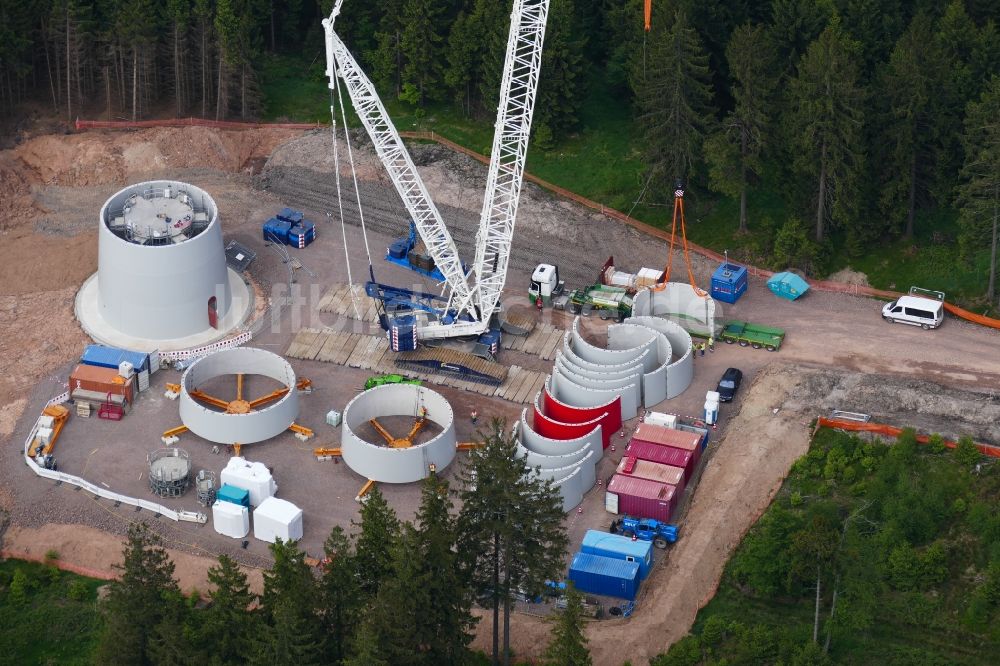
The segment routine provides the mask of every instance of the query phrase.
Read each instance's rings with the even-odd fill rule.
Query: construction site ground
[[[105,199],[127,183],[148,178],[175,178],[196,184],[212,194],[219,205],[225,238],[237,240],[259,253],[249,272],[266,322],[251,344],[284,355],[303,328],[376,336],[372,323],[318,310],[329,289],[368,278],[368,261],[352,191],[345,193],[344,230],[340,225],[329,133],[274,130],[223,131],[187,128],[38,136],[0,153],[0,472],[0,506],[12,519],[0,545],[7,554],[39,557],[54,548],[63,560],[103,573],[120,558],[121,536],[130,520],[146,519],[164,536],[174,555],[182,585],[206,590],[205,572],[215,555],[224,551],[245,564],[257,586],[268,559],[265,544],[250,537],[248,549],[205,526],[154,518],[34,476],[20,457],[23,440],[46,400],[65,390],[63,383],[87,340],[72,316],[74,290],[97,268],[97,214]],[[687,490],[681,514],[681,537],[644,585],[633,617],[591,623],[587,631],[596,664],[643,663],[688,631],[699,608],[712,596],[728,556],[777,491],[792,462],[807,449],[810,420],[835,408],[868,413],[876,420],[956,437],[967,433],[982,441],[1000,443],[1000,333],[950,318],[937,332],[882,322],[879,301],[813,291],[795,303],[774,298],[760,280],[752,279],[748,293],[724,315],[785,328],[788,338],[778,353],[724,345],[696,360],[694,383],[684,394],[656,408],[695,416],[726,366],[741,367],[746,379],[735,404],[726,404],[695,483]],[[339,430],[324,424],[326,411],[343,407],[374,371],[359,354],[356,365],[290,358],[298,375],[313,380],[313,393],[302,396],[300,423],[315,430],[316,437],[304,444],[289,434],[244,448],[245,457],[272,465],[280,495],[304,509],[304,550],[316,556],[331,527],[358,519],[354,497],[364,480],[341,463],[315,461],[311,449],[339,444]],[[665,243],[526,184],[520,209],[508,282],[508,301],[526,313],[534,313],[525,297],[530,272],[539,262],[556,263],[569,287],[594,283],[607,255],[614,255],[623,270],[662,266],[668,257]],[[60,469],[122,492],[149,499],[145,455],[160,447],[161,431],[179,424],[176,403],[163,398],[162,385],[180,374],[164,369],[121,423],[71,417],[56,447]],[[479,163],[436,146],[412,146],[415,160],[464,257],[469,257],[487,171]],[[376,278],[389,284],[429,286],[413,274],[381,261],[387,243],[406,232],[406,213],[369,149],[355,144],[361,193]],[[286,250],[304,266],[295,270],[260,240],[260,225],[284,205],[302,209],[318,224],[318,239],[310,248]],[[431,382],[454,405],[460,442],[475,436],[470,412],[516,420],[526,404]],[[587,529],[607,529],[603,492],[595,487],[566,519],[573,550]],[[545,643],[549,625],[527,612],[512,618],[513,648],[520,655],[536,655]],[[191,454],[194,468],[222,469],[227,455],[189,433],[178,444]],[[500,360],[533,373],[544,373],[552,366],[544,351],[504,350]],[[413,517],[420,488],[409,485],[382,488],[402,519]],[[571,318],[548,310],[536,315],[543,326],[567,328]],[[693,256],[696,281],[705,287],[716,265]],[[607,478],[620,460],[622,445],[600,462],[599,478]],[[605,324],[594,317],[585,320],[587,336],[600,345]],[[167,505],[196,510],[193,492]],[[676,252],[673,279],[684,281],[683,258]],[[489,621],[479,623],[480,646],[488,646]],[[444,474],[453,479],[464,454]]]

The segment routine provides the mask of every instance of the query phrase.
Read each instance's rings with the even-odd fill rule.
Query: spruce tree
[[[235,561],[226,555],[220,555],[218,564],[208,570],[208,580],[215,587],[210,593],[210,605],[200,613],[199,633],[210,648],[210,655],[221,664],[238,664],[246,660],[250,655],[251,640],[260,626],[258,613],[248,610],[257,597],[250,590],[246,576]]]
[[[933,29],[929,17],[921,13],[916,16],[893,50],[882,80],[882,85],[888,105],[888,125],[882,134],[887,147],[881,198],[881,210],[888,220],[909,239],[913,238],[917,207],[928,202],[934,156],[938,138],[935,108],[935,100],[944,83],[945,74],[939,67],[944,58],[935,44]]]
[[[984,248],[990,247],[987,274],[986,298],[992,303],[997,295],[998,232],[1000,232],[1000,119],[1000,76],[993,76],[989,86],[979,98],[968,106],[965,123],[965,133],[963,138],[966,154],[958,200],[961,227],[960,246],[965,256],[971,258]]]
[[[458,567],[456,520],[452,515],[452,504],[447,483],[432,473],[423,483],[420,509],[416,517],[418,526],[412,536],[418,564],[417,582],[430,603],[416,617],[419,634],[427,646],[426,657],[433,663],[462,663],[468,656],[468,646],[472,638],[470,631],[477,619],[471,615],[472,594],[467,582],[461,574]]]
[[[269,609],[270,621],[262,626],[257,636],[254,638],[249,663],[261,666],[271,666],[278,664],[305,666],[324,664],[321,638],[316,630],[316,622],[302,612],[294,598],[282,597]]]
[[[102,607],[105,618],[105,625],[97,650],[97,659],[102,663],[147,664],[153,661],[151,640],[157,627],[168,614],[171,605],[181,594],[174,576],[174,568],[159,536],[150,531],[145,523],[137,523],[129,526],[123,551],[124,563],[114,567],[121,575],[109,584],[109,593]]]
[[[362,606],[370,603],[375,597],[382,583],[392,572],[392,557],[387,545],[394,543],[400,536],[400,525],[395,513],[376,486],[366,497],[360,512],[360,529],[355,542],[355,556],[353,560]]]
[[[471,452],[468,470],[462,477],[465,487],[460,493],[462,507],[458,518],[459,552],[463,560],[463,568],[478,598],[489,600],[493,615],[493,663],[501,659],[499,645],[501,606],[504,625],[503,664],[509,664],[509,616],[515,593],[521,590],[530,595],[540,594],[544,588],[544,581],[558,576],[564,567],[562,560],[567,543],[560,496],[549,480],[541,480],[523,457],[518,457],[516,440],[502,420],[496,419],[490,423],[481,448]]]
[[[862,127],[863,92],[858,82],[857,45],[845,36],[835,19],[809,47],[799,64],[797,77],[791,82],[791,130],[793,134],[794,165],[797,175],[804,180],[812,178],[814,184],[814,237],[817,242],[823,242],[831,219],[848,224],[855,222],[851,215],[852,208],[857,202],[853,200],[853,188],[856,184],[860,155],[859,139]]]
[[[479,36],[479,24],[472,14],[461,11],[452,26],[449,35],[446,53],[447,65],[444,75],[445,84],[452,93],[456,102],[466,117],[471,117],[476,106],[478,95],[476,82],[481,60],[481,46]]]
[[[747,24],[735,30],[726,51],[729,68],[734,84],[732,92],[735,102],[734,109],[727,115],[718,131],[705,144],[705,156],[708,163],[711,186],[716,190],[740,201],[739,232],[747,232],[747,195],[751,179],[759,176],[762,167],[760,158],[769,126],[773,92],[776,84],[774,51],[762,27]]]
[[[697,33],[688,21],[686,12],[679,8],[671,19],[655,22],[649,37],[648,58],[644,59],[637,55],[633,63],[632,85],[638,105],[637,119],[642,129],[645,163],[655,186],[666,189],[678,177],[686,180],[701,155],[702,143],[713,121],[712,97],[708,60]]]
[[[357,626],[361,618],[358,582],[355,577],[354,553],[350,541],[341,527],[337,526],[331,532],[324,544],[325,557],[322,577],[320,581],[319,604],[325,635],[325,657],[331,663],[340,663],[349,652],[349,640],[353,628]]]
[[[551,0],[548,17],[533,124],[533,138],[535,145],[544,150],[550,149],[578,125],[579,120],[577,114],[586,93],[586,87],[583,79],[584,65],[584,50],[587,40],[581,31],[573,0]]]
[[[583,604],[582,594],[570,583],[566,591],[566,608],[554,616],[551,641],[545,653],[545,657],[549,666],[589,666],[593,663],[587,646],[587,640],[584,635]]]
[[[269,547],[274,560],[270,570],[264,573],[264,588],[259,605],[265,621],[253,646],[253,660],[258,663],[294,663],[282,658],[289,655],[298,655],[296,663],[319,663],[322,659],[322,641],[321,624],[318,609],[318,586],[312,570],[305,561],[303,553],[294,541],[283,542],[279,539]]]
[[[444,50],[443,46],[445,29],[442,23],[444,9],[438,0],[404,0],[402,11],[404,26],[401,33],[400,47],[405,63],[402,73],[402,97],[407,101],[422,107],[429,101],[440,98],[443,76]]]

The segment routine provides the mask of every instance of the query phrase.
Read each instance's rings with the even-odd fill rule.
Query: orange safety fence
[[[870,432],[894,438],[899,436],[904,429],[884,424],[867,423],[820,417],[817,422],[817,427],[825,427],[854,432]],[[976,447],[985,455],[996,458],[1000,458],[1000,447],[976,442]],[[916,439],[917,443],[928,444],[930,436],[917,434]],[[942,441],[946,447],[952,449],[958,446],[956,442],[949,440]]]
[[[944,306],[949,313],[975,323],[1000,330],[1000,320],[994,319],[973,313],[946,302],[945,301]]]
[[[176,119],[137,121],[101,121],[76,119],[76,129],[113,129],[200,126],[224,129],[254,129],[267,128],[307,130],[328,126],[324,124],[270,123],[253,123],[230,121],[218,121],[196,118],[180,118]],[[670,234],[666,231],[636,219],[622,212],[586,198],[526,172],[523,178],[547,190],[630,226],[648,235],[670,242]],[[905,294],[900,292],[844,283],[806,279],[811,288],[820,291],[892,299]],[[432,131],[402,131],[399,136],[410,139],[432,141],[489,165],[490,158],[454,142]],[[967,311],[945,302],[945,308],[953,315],[985,326],[1000,329],[1000,320],[990,318]],[[726,260],[722,254],[688,241],[688,246],[690,250],[708,259],[721,262]],[[773,276],[774,272],[746,264],[746,268],[752,276],[766,278]]]

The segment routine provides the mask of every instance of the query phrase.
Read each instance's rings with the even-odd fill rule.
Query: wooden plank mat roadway
[[[321,312],[335,314],[358,320],[355,310],[355,305],[362,321],[370,323],[378,323],[378,314],[374,299],[368,298],[362,286],[356,285],[338,284],[330,288],[319,301],[318,308]],[[502,348],[536,355],[545,360],[553,360],[566,330],[544,323],[538,325],[526,336],[504,335],[501,344]]]
[[[285,355],[292,358],[325,362],[368,370],[382,374],[401,372],[394,364],[396,355],[389,350],[387,339],[383,336],[312,329],[303,329],[291,341]],[[515,365],[510,366],[506,380],[499,386],[492,386],[445,375],[406,369],[404,374],[421,378],[437,384],[453,387],[522,404],[532,401],[544,383],[547,374],[528,370]],[[541,348],[542,342],[535,343]]]

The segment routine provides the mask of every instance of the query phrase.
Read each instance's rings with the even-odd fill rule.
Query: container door
[[[211,296],[208,301],[208,315],[209,325],[213,328],[217,328],[217,312],[216,303],[217,301],[215,296]]]
[[[618,494],[610,492],[606,492],[605,506],[607,511],[613,514],[619,514],[619,509]]]

